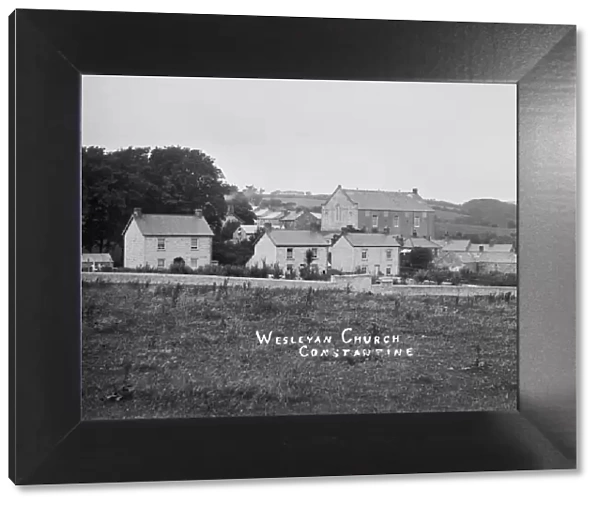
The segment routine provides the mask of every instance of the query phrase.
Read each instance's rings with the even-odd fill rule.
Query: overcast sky
[[[418,188],[423,197],[460,203],[475,198],[495,198],[508,201],[516,201],[516,85],[426,83],[400,83],[264,80],[118,77],[85,76],[83,80],[83,145],[105,146],[109,150],[132,146],[158,146],[177,145],[200,149],[213,157],[229,182],[241,188],[250,184],[268,191],[279,189],[331,193],[338,184],[350,188],[393,190]]]

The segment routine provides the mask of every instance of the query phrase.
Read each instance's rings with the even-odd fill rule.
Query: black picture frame
[[[557,469],[576,469],[576,341],[575,308],[576,256],[576,27],[568,25],[468,23],[35,10],[16,10],[9,16],[10,38],[10,231],[10,364],[10,479],[17,484],[144,481]],[[514,83],[518,88],[519,411],[214,419],[101,421],[81,421],[80,235],[81,74],[391,81]]]

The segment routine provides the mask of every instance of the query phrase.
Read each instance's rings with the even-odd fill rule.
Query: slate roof
[[[109,253],[82,253],[82,263],[112,263],[113,259]]]
[[[266,208],[262,209],[260,209],[254,210],[255,215],[257,218],[268,214],[272,212],[272,211]]]
[[[466,252],[469,248],[470,240],[452,240],[445,242],[447,241],[434,241],[442,247],[443,251]]]
[[[284,213],[279,211],[275,211],[275,212],[272,211],[268,213],[260,216],[259,219],[264,220],[272,220],[281,219],[282,216],[284,216]]]
[[[142,214],[141,216],[133,217],[141,232],[145,236],[212,236],[214,235],[204,217],[198,217],[194,214],[190,215],[174,215],[152,214]]]
[[[388,248],[393,247],[400,247],[400,245],[392,236],[384,234],[354,233],[350,233],[343,235],[353,247],[386,247]]]
[[[245,233],[250,234],[255,234],[258,230],[258,225],[254,224],[255,225],[240,225],[239,228],[242,229]]]
[[[397,211],[422,211],[433,212],[433,209],[427,205],[421,197],[411,192],[402,192],[371,190],[361,190],[341,189],[354,203],[358,204],[358,208],[366,210]]]
[[[477,263],[494,263],[513,264],[517,264],[517,255],[512,252],[486,252],[479,254],[476,258]]]
[[[305,212],[301,211],[291,211],[290,213],[280,218],[280,221],[294,221],[301,216]]]
[[[435,242],[429,240],[425,238],[413,237],[409,237],[404,239],[404,248],[422,248],[439,249],[443,247]]]
[[[328,240],[320,233],[316,232],[301,230],[271,230],[268,234],[276,246],[328,246],[329,244]]]
[[[503,252],[507,253],[512,251],[513,245],[511,244],[496,244],[492,245],[486,244],[476,244],[472,243],[469,248],[469,251],[475,252],[479,252],[481,245],[484,249],[483,252]]]
[[[452,265],[471,264],[476,262],[475,258],[472,254],[468,252],[454,251],[448,251],[442,253],[434,262],[435,264],[443,266],[446,265]]]

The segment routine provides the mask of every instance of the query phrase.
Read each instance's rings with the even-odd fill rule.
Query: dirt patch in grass
[[[89,283],[83,285],[83,414],[86,419],[364,413],[433,411],[516,410],[517,382],[517,337],[516,302],[491,301],[487,298],[415,297],[361,293],[285,289],[124,285]],[[310,343],[302,351],[329,349],[327,356],[301,356],[300,344],[259,344],[255,332],[277,336],[332,336],[332,343]],[[398,335],[398,342],[385,344],[344,343],[340,337],[344,328],[353,328],[346,336]],[[401,357],[376,353],[376,349],[403,349]],[[413,356],[405,356],[410,347]]]

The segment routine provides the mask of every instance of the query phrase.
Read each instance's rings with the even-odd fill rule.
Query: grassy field
[[[475,225],[460,224],[444,221],[436,221],[435,226],[436,236],[442,238],[445,232],[447,232],[452,235],[459,232],[463,234],[495,234],[498,236],[504,236],[509,237],[513,234],[516,234],[517,230],[515,229],[499,227],[491,227]]]
[[[326,291],[240,287],[184,287],[176,285],[124,285],[89,283],[83,285],[83,417],[87,418],[206,417],[225,416],[487,410],[516,409],[517,377],[516,369],[517,331],[515,301],[506,302],[483,298],[406,297]],[[311,344],[302,349],[303,354],[327,349],[328,356],[301,356],[299,344],[260,344],[255,332],[277,336],[332,336],[331,344]],[[398,342],[385,345],[345,344],[340,337],[345,327],[354,329],[345,336],[396,335]],[[386,349],[402,351],[400,356],[387,355]],[[413,356],[405,355],[410,347]]]

